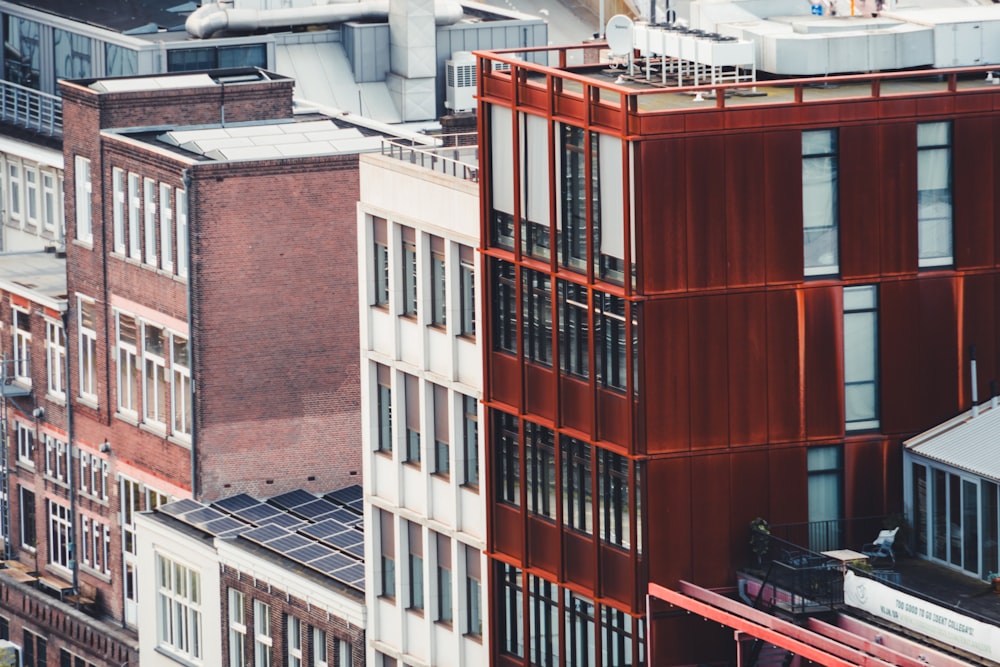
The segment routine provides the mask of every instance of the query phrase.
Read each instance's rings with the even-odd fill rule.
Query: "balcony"
[[[0,121],[40,136],[61,139],[63,134],[62,101],[60,97],[42,92],[8,81],[0,81]]]
[[[401,140],[383,139],[381,154],[412,164],[460,179],[477,182],[479,178],[477,133],[464,133],[462,134],[435,135],[438,145],[423,145]]]

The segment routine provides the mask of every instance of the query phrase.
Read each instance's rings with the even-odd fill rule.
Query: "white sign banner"
[[[1000,628],[970,618],[954,611],[893,589],[875,580],[859,576],[848,570],[844,580],[844,599],[846,604],[916,632],[976,655],[993,660],[1000,658]]]

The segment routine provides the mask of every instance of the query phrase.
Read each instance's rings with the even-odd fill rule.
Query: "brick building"
[[[83,609],[131,630],[139,624],[135,515],[175,498],[214,499],[243,492],[271,495],[298,488],[310,491],[343,487],[361,479],[355,252],[358,152],[379,148],[380,132],[319,116],[293,117],[290,80],[255,69],[209,74],[64,82],[66,179],[67,258],[36,252],[63,282],[32,307],[29,275],[15,275],[28,265],[9,256],[12,289],[5,306],[2,350],[11,357],[22,340],[32,345],[32,377],[14,377],[11,416],[10,558],[52,581],[63,602],[41,597],[57,611],[75,591]],[[0,603],[0,614],[11,613],[11,635],[19,638],[22,626],[42,637],[57,634]],[[22,534],[20,517],[32,514],[20,500],[21,489],[34,492],[34,535]],[[17,465],[18,442],[26,453],[29,434],[35,444],[34,463]],[[49,354],[69,360],[68,373],[40,363]],[[27,582],[27,590],[47,585],[38,575]],[[63,382],[62,395],[45,390],[50,382]]]

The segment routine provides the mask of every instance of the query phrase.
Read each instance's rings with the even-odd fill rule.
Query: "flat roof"
[[[109,2],[96,2],[85,0],[17,0],[17,5],[80,21],[117,32],[126,33],[142,30],[151,32],[157,29],[168,30],[183,30],[186,15],[196,9],[199,3],[182,0],[131,0],[127,3]]]
[[[54,252],[34,251],[8,252],[0,253],[0,288],[39,304],[61,311],[65,309],[67,299],[66,258]]]

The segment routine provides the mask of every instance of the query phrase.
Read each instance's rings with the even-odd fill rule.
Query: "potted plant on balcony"
[[[994,592],[1000,593],[1000,572],[990,572],[987,576],[987,580],[991,582]]]

